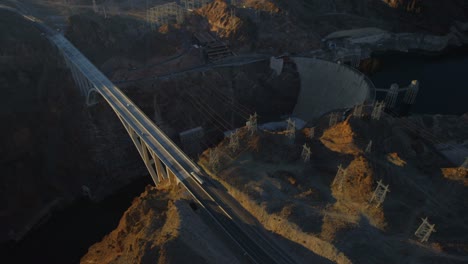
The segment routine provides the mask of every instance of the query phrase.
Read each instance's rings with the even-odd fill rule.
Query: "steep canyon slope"
[[[240,263],[239,259],[227,248],[225,242],[216,234],[217,230],[203,221],[203,211],[196,208],[195,204],[190,205],[188,194],[178,187],[162,186],[161,184],[158,188],[148,187],[139,197],[135,198],[132,205],[124,214],[117,228],[108,235],[100,242],[92,246],[80,262],[84,264],[91,263],[116,264],[141,263],[139,264],[154,263]]]
[[[315,138],[309,139],[310,128],[297,132],[294,140],[289,139],[285,131],[260,131],[252,136],[245,129],[239,132],[240,142],[238,150],[230,148],[228,139],[215,148],[220,154],[221,165],[214,167],[210,162],[207,150],[200,160],[200,164],[210,171],[212,176],[218,180],[269,230],[298,243],[313,252],[336,263],[465,263],[468,257],[466,220],[466,203],[468,171],[453,163],[435,149],[434,142],[427,137],[426,133],[433,135],[439,128],[450,126],[451,138],[437,137],[441,142],[466,143],[468,131],[468,114],[460,117],[451,116],[399,118],[387,116],[378,122],[367,117],[362,118],[350,117],[334,126],[328,127],[328,114],[315,124]],[[432,234],[428,243],[420,243],[414,233],[424,217],[436,225],[437,233]],[[370,201],[379,180],[390,187],[390,192],[382,205]],[[304,162],[301,156],[304,143],[311,148],[310,161]],[[337,174],[338,165],[347,171],[342,177]],[[365,151],[371,139],[373,144],[369,153]],[[414,130],[414,123],[424,131]]]
[[[44,37],[31,25],[18,16],[2,11],[1,21],[2,33],[1,53],[3,62],[0,78],[4,95],[2,99],[0,117],[3,124],[1,146],[0,150],[2,175],[1,180],[1,241],[21,239],[29,229],[48,215],[51,210],[61,207],[82,196],[82,186],[89,188],[94,199],[99,199],[146,173],[142,167],[130,140],[109,107],[102,104],[92,108],[86,108],[83,98],[75,87],[70,74],[60,57]]]

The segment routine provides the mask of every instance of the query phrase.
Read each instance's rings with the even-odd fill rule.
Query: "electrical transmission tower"
[[[288,118],[286,122],[287,122],[287,127],[286,134],[289,139],[294,140],[295,136],[295,132],[296,128],[295,125],[295,121],[290,118]]]
[[[309,139],[313,139],[315,135],[315,127],[313,127],[309,129],[309,131],[308,135],[307,135]]]
[[[219,159],[219,151],[217,147],[215,148],[210,149],[209,154],[209,163],[210,167],[214,170],[217,170],[219,167],[220,162]]]
[[[376,120],[380,120],[380,118],[385,107],[385,103],[383,102],[376,102],[374,105],[373,110],[371,116],[372,119]]]
[[[333,181],[332,186],[338,184],[339,190],[341,190],[343,189],[343,185],[347,175],[347,169],[343,169],[342,165],[341,164],[338,166],[338,170],[336,175]]]
[[[249,132],[250,130],[250,134],[253,135],[257,130],[257,113],[254,113],[254,115],[251,115],[250,114],[249,119],[246,123],[246,125],[248,129]]]
[[[433,232],[436,232],[435,228],[435,224],[432,224],[432,225],[428,222],[427,217],[423,219],[420,219],[423,221],[421,225],[418,228],[415,233],[414,233],[416,237],[420,239],[420,242],[427,242],[430,236]]]
[[[206,0],[181,0],[181,6],[185,8],[186,9],[191,10],[200,8],[204,6],[210,2],[212,1]]]
[[[170,2],[164,4],[152,7],[147,9],[147,18],[148,22],[153,30],[162,25],[167,24],[182,23],[184,22],[186,10],[179,5],[175,2]]]
[[[353,116],[359,118],[361,118],[363,115],[363,105],[361,104],[357,105],[355,105],[353,111]]]
[[[383,203],[385,199],[387,192],[390,192],[389,188],[389,185],[384,185],[382,182],[382,180],[378,180],[378,185],[375,190],[370,200],[370,202],[371,204],[374,200],[377,201],[376,207],[377,207]]]
[[[338,113],[332,113],[331,115],[330,113],[329,120],[329,127],[331,127],[337,124],[338,120],[339,113],[338,115]]]
[[[310,147],[309,147],[305,144],[304,143],[301,155],[303,161],[306,163],[310,161],[310,157],[311,153]]]
[[[235,152],[239,147],[239,137],[238,130],[234,131],[236,132],[231,133],[231,135],[229,137],[229,148],[233,151]]]
[[[370,140],[365,150],[365,153],[370,153],[372,150],[372,140]]]

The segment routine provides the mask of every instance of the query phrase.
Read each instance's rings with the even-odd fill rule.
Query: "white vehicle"
[[[190,173],[195,180],[196,180],[201,186],[204,182],[199,175],[194,172],[192,172]]]

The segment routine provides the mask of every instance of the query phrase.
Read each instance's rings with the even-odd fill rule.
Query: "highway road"
[[[208,181],[202,184],[195,180],[190,173],[195,172],[206,178],[209,177],[169,139],[138,107],[134,102],[133,102],[85,57],[64,37],[51,29],[40,20],[29,15],[22,15],[27,19],[31,21],[39,30],[46,34],[50,41],[56,45],[68,62],[73,64],[86,78],[116,113],[128,131],[131,137],[139,137],[146,145],[149,151],[160,159],[163,164],[167,167],[194,198],[220,226],[226,233],[245,253],[250,259],[252,263],[295,263],[285,252],[261,232],[256,229],[260,227],[252,224],[252,215],[247,220],[245,211],[241,212],[241,207],[238,203],[235,207],[231,207],[236,201],[226,193],[220,195],[220,191]],[[134,130],[134,134],[129,132]]]

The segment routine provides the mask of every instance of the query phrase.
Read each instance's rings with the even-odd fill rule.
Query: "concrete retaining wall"
[[[356,70],[345,65],[342,65],[331,62],[318,59],[301,57],[294,57],[293,59],[296,64],[301,80],[301,89],[297,103],[293,112],[293,116],[309,121],[319,117],[325,113],[335,109],[353,107],[354,105],[363,103],[366,101],[373,101],[375,98],[375,89],[371,81],[363,74]]]

